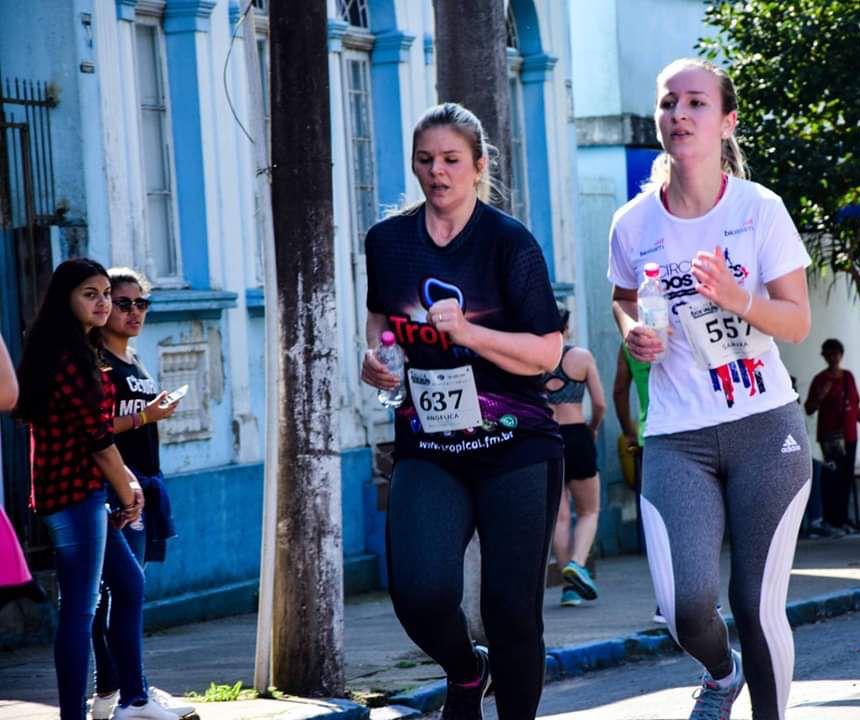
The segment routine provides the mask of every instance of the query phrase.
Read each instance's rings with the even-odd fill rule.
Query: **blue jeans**
[[[96,692],[103,696],[111,694],[121,686],[111,640],[110,628],[122,620],[116,613],[121,611],[113,601],[113,590],[104,579],[100,586],[100,597],[93,625],[92,637],[95,662],[95,680]],[[135,529],[127,524],[120,532],[138,564],[143,568],[146,543],[146,529]],[[141,519],[145,525],[145,512]]]
[[[93,492],[85,501],[43,517],[54,545],[60,594],[59,620],[55,642],[55,660],[62,720],[85,720],[87,681],[89,673],[89,658],[93,620],[99,597],[99,584],[102,577],[114,590],[113,598],[115,623],[111,629],[112,647],[122,649],[116,659],[122,705],[146,698],[146,691],[142,670],[142,623],[143,573],[121,533],[109,527],[105,491]]]

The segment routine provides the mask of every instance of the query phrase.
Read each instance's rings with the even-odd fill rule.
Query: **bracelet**
[[[141,422],[139,417],[137,413],[135,413],[131,415],[132,423],[132,429],[137,429],[141,426]]]
[[[741,317],[745,317],[751,309],[753,301],[753,293],[747,289],[748,294],[749,298],[746,306],[742,313],[740,313]]]
[[[148,421],[146,416],[145,411],[141,411],[140,414],[141,421],[141,425],[145,425]]]

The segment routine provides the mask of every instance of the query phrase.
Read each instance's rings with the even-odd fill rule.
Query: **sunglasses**
[[[151,304],[151,300],[144,298],[138,298],[134,300],[124,297],[113,300],[113,305],[123,313],[129,313],[133,306],[139,311],[144,312],[148,310]]]

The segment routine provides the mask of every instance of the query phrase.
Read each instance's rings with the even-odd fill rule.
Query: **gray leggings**
[[[717,679],[730,675],[732,666],[726,626],[716,608],[720,583],[719,557],[724,531],[728,527],[731,543],[730,603],[739,634],[755,720],[784,720],[794,663],[793,638],[784,607],[799,527],[808,497],[811,478],[811,460],[804,419],[794,402],[776,409],[713,427],[646,438],[641,507],[648,548],[648,558],[658,604],[676,641]]]

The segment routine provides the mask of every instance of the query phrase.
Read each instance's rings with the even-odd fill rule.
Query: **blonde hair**
[[[427,109],[415,125],[413,132],[411,161],[414,167],[416,145],[422,133],[431,128],[440,127],[447,127],[461,135],[465,139],[471,150],[473,160],[477,168],[478,161],[483,158],[485,162],[476,187],[478,198],[485,203],[498,199],[504,199],[504,190],[493,176],[493,170],[498,167],[499,150],[489,142],[482,124],[475,114],[458,103],[446,102]]]
[[[658,89],[666,78],[686,68],[698,68],[706,71],[718,78],[721,100],[721,112],[725,115],[738,109],[737,93],[733,81],[725,70],[708,61],[696,58],[682,58],[672,62],[663,68],[657,76],[656,83]],[[746,180],[749,176],[745,158],[736,139],[733,134],[721,141],[721,168],[723,172]],[[643,186],[645,190],[662,187],[670,178],[670,158],[665,151],[657,156],[652,164],[650,176]]]

